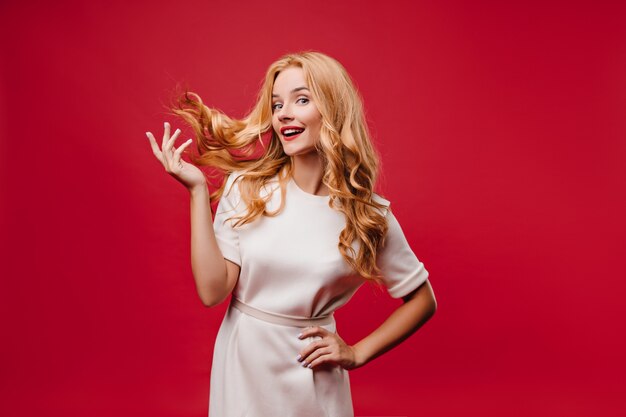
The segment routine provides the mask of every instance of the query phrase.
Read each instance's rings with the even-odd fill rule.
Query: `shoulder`
[[[386,199],[375,193],[374,192],[372,199],[373,201],[377,203],[382,206],[379,209],[381,213],[384,217],[387,217],[387,215],[390,211],[390,201]]]
[[[226,173],[222,197],[230,200],[233,205],[239,203],[241,199],[240,182],[243,177],[244,171],[242,170],[237,170],[229,173]]]
[[[237,170],[226,174],[225,181],[224,194],[229,194],[232,192],[238,192],[239,187],[239,183],[243,177],[245,171],[241,170]]]
[[[247,180],[246,178],[249,171],[241,170],[237,170],[226,174],[223,194],[226,195],[232,194],[233,195],[241,195],[241,185]],[[263,195],[274,192],[277,184],[279,185],[278,175],[264,182],[260,188],[261,194]]]
[[[231,185],[235,182],[240,180],[240,178],[242,178],[246,171],[242,170],[236,170],[229,173],[226,173],[225,177],[226,179],[226,183],[227,185]]]

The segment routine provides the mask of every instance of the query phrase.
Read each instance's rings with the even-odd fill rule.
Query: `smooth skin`
[[[233,290],[238,280],[240,267],[223,258],[214,234],[206,180],[202,172],[196,167],[181,159],[182,152],[193,140],[188,140],[175,149],[174,144],[180,132],[178,128],[170,138],[170,124],[165,122],[161,150],[151,132],[146,132],[155,156],[163,165],[166,171],[189,190],[191,199],[191,251],[192,269],[198,293],[204,305],[210,307],[220,304]],[[314,369],[322,365],[333,364],[348,370],[360,367],[396,346],[415,332],[434,315],[437,305],[429,280],[403,298],[403,303],[374,331],[354,345],[349,345],[338,335],[318,326],[305,328],[297,338],[320,337],[299,352],[297,359],[303,366]],[[302,190],[317,195],[328,195],[328,188],[322,183],[323,161],[313,145],[319,138],[319,128],[321,124],[321,116],[308,89],[302,70],[296,67],[289,67],[278,74],[274,84],[272,125],[280,140],[286,153],[293,158],[293,179]],[[292,141],[286,141],[280,130],[282,126],[294,126],[305,127],[305,132]]]

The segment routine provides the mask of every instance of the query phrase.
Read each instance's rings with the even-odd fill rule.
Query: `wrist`
[[[354,356],[354,368],[358,368],[366,364],[369,360],[362,347],[357,343],[352,348]]]
[[[206,181],[201,183],[188,188],[188,190],[192,197],[203,196],[209,193],[208,192]]]

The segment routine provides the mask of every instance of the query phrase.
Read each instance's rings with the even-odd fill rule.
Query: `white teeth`
[[[284,131],[283,134],[288,135],[294,133],[299,133],[303,131],[303,129],[288,129]]]

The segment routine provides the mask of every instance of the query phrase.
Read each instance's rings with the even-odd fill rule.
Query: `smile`
[[[304,128],[294,127],[285,127],[281,129],[281,133],[282,133],[285,140],[288,141],[294,140],[296,138],[305,130]]]

